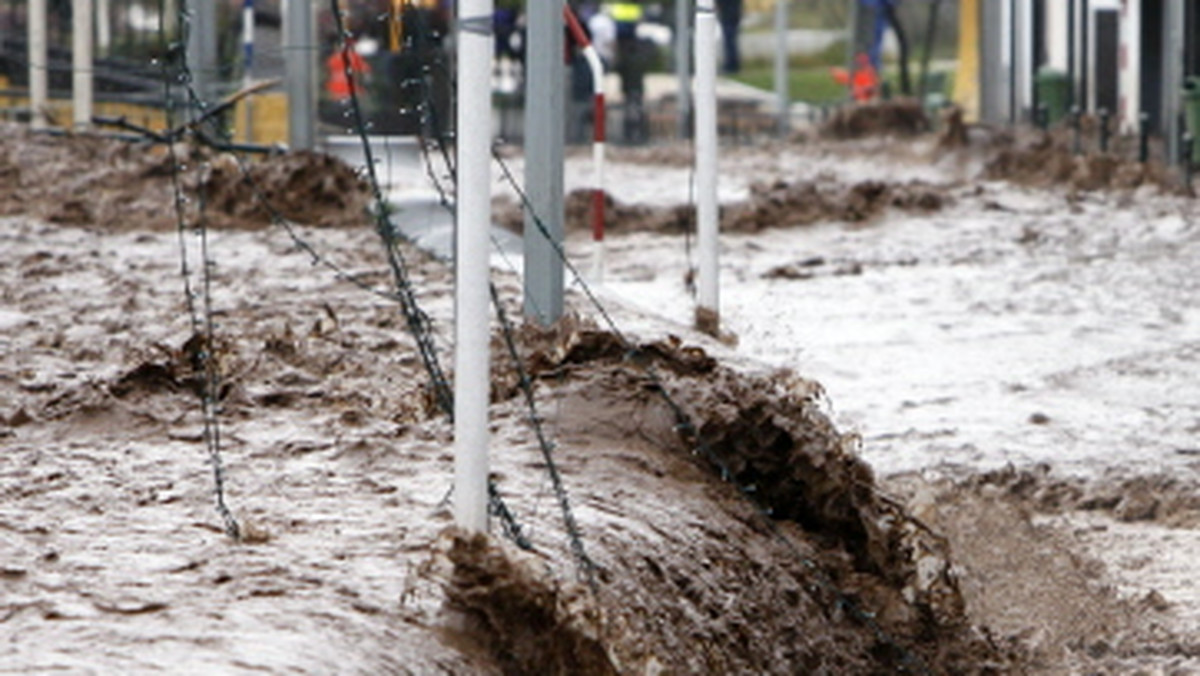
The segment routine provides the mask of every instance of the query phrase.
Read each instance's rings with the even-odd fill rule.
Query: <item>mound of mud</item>
[[[606,232],[623,232],[640,231],[670,233],[681,233],[690,230],[694,221],[692,208],[686,205],[664,208],[625,204],[605,193],[604,225]],[[568,232],[590,231],[592,227],[592,214],[593,194],[590,189],[578,189],[567,194],[564,201],[565,227]],[[524,230],[524,218],[522,209],[509,199],[497,199],[493,205],[493,221],[499,226],[519,234]]]
[[[832,221],[859,223],[867,221],[890,208],[926,213],[941,210],[950,200],[942,188],[922,182],[895,183],[880,181],[863,181],[849,186],[834,180],[817,179],[793,182],[781,181],[751,185],[751,200],[722,208],[720,228],[726,232],[756,233],[769,228],[790,227]],[[657,207],[624,204],[605,194],[605,228],[607,232],[631,232],[683,233],[694,229],[694,208],[688,205]],[[591,230],[592,225],[592,191],[576,190],[567,195],[564,202],[567,232]],[[508,200],[497,200],[493,207],[493,218],[500,226],[518,233],[523,230],[523,215],[520,208]]]
[[[824,137],[842,140],[888,135],[895,136],[913,136],[930,131],[930,121],[919,103],[912,100],[894,100],[849,106],[838,110],[833,117],[822,126],[820,133]]]
[[[579,674],[613,676],[620,673],[612,663],[599,636],[599,617],[588,609],[572,608],[569,595],[546,579],[533,560],[511,556],[481,535],[469,536],[459,534],[452,542],[447,555],[454,568],[447,589],[449,606],[469,620],[463,632],[480,640],[484,651],[494,656],[505,674]]]
[[[194,209],[203,204],[206,221],[211,227],[248,229],[263,228],[272,222],[263,200],[282,215],[299,223],[337,227],[359,224],[370,197],[365,185],[349,167],[330,157],[310,152],[288,153],[243,161],[246,173],[235,157],[200,146],[177,144],[173,150],[165,146],[84,135],[63,137],[32,133],[19,125],[0,126],[0,216],[23,214],[65,225],[96,227],[111,231],[166,230],[178,227],[174,210],[173,161],[181,162],[180,185],[186,200]]]
[[[793,182],[777,181],[771,184],[752,185],[750,202],[729,208],[722,221],[722,228],[727,231],[756,232],[773,227],[785,227],[810,224],[823,221],[863,222],[879,214],[889,207],[908,211],[929,212],[937,211],[944,207],[948,199],[944,192],[936,187],[922,182],[911,182],[904,184],[879,181],[863,181],[848,187],[836,181],[817,180]]]
[[[202,192],[210,207],[214,208],[217,227],[257,228],[271,224],[272,210],[286,219],[300,223],[325,227],[351,227],[363,224],[363,216],[371,198],[367,184],[352,168],[334,157],[310,151],[298,151],[268,158],[263,161],[248,164],[244,170],[231,156],[223,155],[211,164],[202,184]]]
[[[1051,476],[1049,466],[1028,469],[1004,468],[973,477],[963,485],[975,490],[1004,496],[1044,513],[1059,513],[1070,510],[1099,511],[1123,522],[1154,521],[1173,527],[1195,527],[1200,525],[1200,486],[1166,475],[1154,475],[1118,478],[1102,481],[1087,481],[1077,478],[1058,478]]]
[[[1200,500],[1195,482],[1166,475],[1117,475],[1088,478],[1056,476],[1047,465],[1019,468],[1011,466],[966,477],[927,480],[913,475],[891,477],[888,488],[906,496],[912,511],[954,544],[956,572],[969,616],[987,631],[991,641],[1015,654],[1027,673],[1127,673],[1169,671],[1199,654],[1194,632],[1177,635],[1162,630],[1164,621],[1178,609],[1152,586],[1121,581],[1122,571],[1131,566],[1136,578],[1172,584],[1171,578],[1145,572],[1150,557],[1168,569],[1178,570],[1179,562],[1194,558],[1195,538],[1189,536],[1200,523]],[[1159,551],[1126,541],[1119,533],[1141,522],[1140,540],[1159,532],[1172,551]],[[1191,586],[1185,572],[1179,580]]]
[[[927,668],[936,673],[970,673],[1006,659],[977,638],[967,620],[945,542],[923,528],[896,503],[879,495],[871,469],[855,456],[852,439],[841,436],[818,408],[819,385],[785,373],[747,377],[719,364],[699,348],[686,346],[674,338],[629,347],[613,334],[566,321],[550,334],[527,328],[528,370],[543,387],[552,388],[561,411],[556,423],[564,448],[585,442],[590,485],[608,485],[607,463],[619,465],[621,505],[585,542],[598,571],[599,627],[590,631],[611,662],[571,666],[580,673],[641,672],[658,668],[683,673],[891,672]],[[545,581],[515,585],[511,559],[463,545],[474,552],[455,568],[470,581],[471,611],[499,659],[514,659],[532,645],[524,629],[499,631],[500,626],[538,625],[557,615]],[[559,664],[562,656],[548,647],[542,663]],[[676,506],[670,516],[658,511],[659,499]],[[547,636],[563,629],[556,623],[539,634]]]
[[[1067,186],[1078,191],[1132,190],[1145,185],[1152,185],[1169,192],[1177,192],[1182,189],[1176,177],[1159,163],[1144,163],[1128,160],[1113,154],[1074,155],[1067,142],[1048,134],[1039,134],[1031,143],[1014,145],[1000,150],[984,167],[983,177],[994,180],[1007,180],[1019,184],[1037,187]]]

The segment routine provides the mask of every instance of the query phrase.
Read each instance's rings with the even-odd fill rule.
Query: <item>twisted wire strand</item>
[[[194,344],[194,357],[202,368],[202,412],[204,424],[204,437],[209,462],[213,471],[215,508],[222,520],[226,534],[237,541],[241,536],[241,528],[226,502],[224,467],[221,455],[221,438],[219,412],[220,377],[215,352],[215,329],[211,293],[211,266],[204,199],[199,200],[197,218],[194,226],[200,240],[200,294],[203,302],[198,309],[192,281],[186,235],[188,228],[186,198],[183,191],[180,162],[174,144],[170,143],[168,148],[181,263],[180,267],[193,337],[188,344]],[[167,103],[168,127],[174,110],[169,60],[163,60],[164,96]],[[178,77],[190,88],[190,75],[183,49],[172,49],[167,52],[183,55]],[[180,6],[179,29],[182,39],[186,40],[188,28],[186,4]],[[165,40],[162,9],[160,4],[160,36]],[[200,337],[199,344],[194,343],[196,337]]]
[[[810,573],[818,588],[834,597],[836,605],[847,612],[875,635],[877,640],[895,650],[900,656],[901,667],[914,673],[932,674],[931,670],[916,653],[902,645],[885,630],[872,613],[866,610],[853,598],[838,587],[829,574],[822,570],[816,561],[804,553],[778,526],[771,507],[760,504],[754,488],[739,481],[728,465],[702,437],[691,417],[668,391],[662,379],[649,360],[637,359],[640,349],[627,338],[589,285],[568,257],[562,244],[556,241],[532,205],[526,192],[518,183],[502,157],[493,153],[506,179],[512,186],[529,212],[538,231],[551,245],[556,254],[622,346],[631,362],[638,364],[650,382],[652,391],[656,392],[673,416],[676,431],[692,448],[692,454],[701,456],[715,467],[722,481],[734,487],[752,506],[769,531]]]
[[[527,420],[532,427],[557,500],[579,576],[595,594],[598,589],[595,574],[596,565],[587,554],[580,529],[554,455],[555,446],[546,433],[538,407],[532,381],[517,347],[514,326],[503,305],[496,285],[489,281],[489,291],[507,351],[518,377],[518,381],[528,413]],[[454,215],[455,205],[449,198],[449,191],[433,171],[428,150],[430,143],[423,133],[425,125],[421,124],[420,143],[428,177],[433,184],[438,195],[440,205]],[[432,142],[438,150],[453,186],[457,186],[457,170],[442,134],[436,134]],[[430,116],[434,129],[444,129],[437,106],[427,87],[423,85],[422,112]]]

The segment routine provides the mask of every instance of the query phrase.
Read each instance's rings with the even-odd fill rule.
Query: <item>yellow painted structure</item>
[[[236,105],[233,120],[233,140],[240,143],[251,143],[267,145],[287,144],[287,103],[285,94],[281,92],[267,92],[243,99]],[[93,104],[93,115],[104,117],[123,117],[130,123],[155,131],[162,131],[168,128],[165,110],[158,107],[97,99]],[[28,109],[29,99],[25,90],[12,90],[7,78],[0,75],[0,117],[11,118],[18,111]],[[72,102],[70,98],[54,97],[52,92],[48,105],[48,114],[52,127],[70,128],[72,117]],[[251,124],[253,135],[249,139],[245,133],[245,105],[250,98],[253,117]]]
[[[287,109],[286,93],[281,92],[269,92],[248,97],[237,103],[233,119],[234,125],[234,140],[241,143],[250,143],[268,145],[282,144],[286,145],[288,140]],[[248,102],[253,115],[251,126],[252,135],[248,138],[245,132],[246,107]]]
[[[955,77],[953,97],[954,102],[963,109],[965,120],[971,122],[978,121],[980,113],[980,90],[979,85],[980,63],[979,58],[980,0],[960,0],[959,24],[958,65]]]

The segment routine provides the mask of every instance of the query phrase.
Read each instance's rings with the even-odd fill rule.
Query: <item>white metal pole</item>
[[[776,43],[776,51],[774,63],[774,84],[778,109],[778,131],[781,136],[786,136],[790,130],[790,99],[788,70],[789,62],[789,52],[788,39],[789,21],[788,0],[776,0],[775,17]]]
[[[699,264],[699,304],[696,314],[696,328],[716,335],[719,331],[718,278],[717,141],[716,95],[715,90],[716,68],[715,18],[713,0],[698,0],[696,15],[695,65],[696,157],[696,179]]]
[[[47,55],[47,0],[30,0],[28,12],[29,82],[31,122],[32,128],[36,130],[44,129],[47,125],[46,108],[48,101]]]
[[[243,23],[243,87],[248,88],[253,84],[254,37],[255,20],[254,13],[254,0],[244,0],[242,17]],[[245,98],[243,102],[244,110],[244,138],[247,143],[254,143],[253,128],[253,95]]]
[[[108,56],[111,45],[111,0],[96,0],[95,38],[97,49],[97,53],[104,56]]]
[[[487,521],[489,354],[489,260],[488,253],[491,203],[490,158],[492,46],[491,30],[494,2],[490,0],[463,0],[459,3],[457,81],[457,160],[459,184],[457,205],[456,242],[455,400],[454,405],[455,450],[454,510],[456,524],[468,532],[487,532]]]
[[[93,0],[72,0],[72,74],[73,116],[74,128],[81,131],[90,128],[93,108]]]

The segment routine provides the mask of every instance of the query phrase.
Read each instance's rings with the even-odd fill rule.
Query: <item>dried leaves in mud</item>
[[[610,660],[593,670],[575,665],[579,673],[640,672],[661,668],[686,673],[754,673],[987,672],[1007,659],[978,637],[967,621],[946,542],[880,493],[870,470],[854,453],[854,439],[840,435],[820,410],[820,386],[790,374],[745,375],[721,365],[704,351],[673,338],[630,346],[617,336],[567,320],[551,333],[526,329],[529,371],[557,403],[561,461],[577,505],[588,512],[586,544],[599,570],[596,637]],[[501,642],[503,655],[518,653],[528,640],[500,631],[502,608],[549,607],[544,588],[527,584],[529,599],[497,602],[513,593],[510,563],[463,544],[472,554],[465,563],[479,622],[491,627],[488,642]],[[490,575],[477,569],[490,560]],[[485,577],[503,589],[489,589]],[[520,624],[520,612],[506,621]]]

